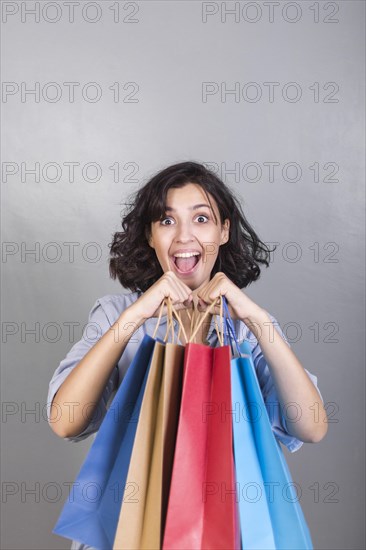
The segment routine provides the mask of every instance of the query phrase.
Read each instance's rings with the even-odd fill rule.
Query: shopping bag
[[[155,550],[161,548],[161,534],[167,495],[169,489],[171,465],[174,451],[181,390],[181,385],[183,362],[183,347],[170,343],[164,344],[156,343],[142,404],[127,479],[126,488],[133,488],[133,498],[123,499],[113,549],[118,550],[137,550],[148,549]]]
[[[231,372],[232,378],[232,397],[233,407],[236,412],[233,421],[234,447],[236,470],[236,476],[239,492],[239,507],[241,520],[242,548],[247,548],[253,550],[272,550],[276,548],[267,498],[258,455],[256,449],[253,431],[250,422],[255,422],[260,413],[253,403],[248,403],[244,387],[242,363],[233,359]]]
[[[228,346],[214,348],[213,361],[211,403],[212,408],[209,412],[209,416],[206,477],[205,487],[203,492],[205,505],[204,518],[204,528],[202,540],[202,548],[219,549],[240,548],[240,533],[237,503],[238,501],[233,454],[231,383],[230,372],[230,350]]]
[[[136,429],[137,422],[152,353],[156,343],[149,335],[145,335],[136,355],[127,372],[109,408],[86,458],[76,479],[54,529],[54,533],[77,541],[101,550],[112,547],[120,506],[124,477],[126,477]]]
[[[230,348],[226,346],[217,349],[189,341],[185,348],[182,396],[167,514],[163,542],[163,550],[194,550],[204,548],[231,549],[240,548],[233,458],[231,413],[227,414],[223,423],[220,409],[231,410],[230,363]],[[192,339],[205,318],[204,315],[192,335]],[[215,302],[206,311],[206,316],[215,304]],[[225,494],[222,499],[223,489]]]
[[[279,442],[274,436],[254,366],[249,344],[245,341],[239,345],[235,333],[226,302],[224,297],[225,321],[225,331],[231,343],[235,343],[239,357],[231,359],[232,387],[232,402],[240,406],[240,420],[233,422],[235,467],[237,480],[240,492],[239,505],[242,545],[243,550],[254,549],[309,550],[313,549],[310,533],[299,502],[289,470]]]
[[[160,392],[156,434],[150,481],[145,512],[145,520],[141,548],[157,548],[155,541],[159,542],[158,548],[161,548],[162,538],[164,529],[173,462],[182,388],[182,384],[184,353],[184,346],[167,343],[165,349],[163,379]]]
[[[143,339],[111,404],[96,435],[95,439],[72,487],[68,498],[53,530],[54,533],[101,550],[112,549],[126,483],[126,479],[135,436],[138,419],[155,344],[162,341],[146,334]],[[162,303],[158,323],[159,324],[164,303]]]

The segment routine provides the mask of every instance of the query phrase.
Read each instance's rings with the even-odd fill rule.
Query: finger
[[[211,305],[211,303],[204,301],[206,300],[200,299],[199,298],[198,304],[198,308],[200,312],[205,312]],[[212,314],[212,310],[211,308],[211,312]]]
[[[189,302],[190,296],[192,295],[192,291],[191,290],[188,286],[183,283],[175,276],[173,279],[173,284],[174,284],[178,294],[181,303],[185,303],[187,300],[187,305]]]
[[[193,309],[193,298],[189,298],[183,302],[185,307],[187,308],[185,309],[191,309],[189,310]]]
[[[207,302],[212,291],[215,287],[216,286],[216,282],[212,280],[211,279],[197,294],[197,296]]]
[[[198,308],[200,312],[204,312],[209,308],[211,308],[210,312],[212,316],[213,315],[220,315],[220,304],[216,302],[216,299],[209,302],[208,303],[200,299],[198,303]],[[215,302],[215,304],[212,309],[211,307],[213,302]]]
[[[184,303],[180,304],[176,305],[178,306],[174,306],[177,311],[185,310],[188,312],[189,316],[192,315],[192,314],[194,310],[194,305],[191,303],[187,305]]]
[[[182,291],[185,297],[186,295],[187,297],[187,298],[191,296],[193,297],[193,292],[191,288],[183,282],[174,274],[174,280]]]
[[[174,282],[176,292],[177,300],[173,303],[177,305],[182,305],[186,302],[189,303],[190,292],[190,288],[188,290],[180,285],[175,281]]]
[[[200,299],[198,301],[198,306],[197,306],[199,310],[200,311],[204,311],[206,306],[205,305],[204,301]]]
[[[181,287],[184,299],[184,303],[188,303],[187,304],[188,307],[192,302],[193,304],[193,293],[191,289],[186,285],[182,284],[182,287]]]
[[[167,279],[168,286],[167,291],[171,299],[172,304],[177,308],[179,304],[183,303],[186,298],[186,297],[182,291],[182,290],[175,277],[174,277]]]

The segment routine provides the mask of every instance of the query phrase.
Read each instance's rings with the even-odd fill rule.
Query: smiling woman
[[[150,246],[155,249],[155,253],[164,272],[171,269],[192,289],[196,289],[209,281],[219,250],[221,245],[228,241],[230,223],[227,218],[222,226],[217,220],[221,219],[215,199],[209,196],[210,204],[201,203],[205,196],[201,187],[196,184],[189,183],[180,188],[170,188],[167,193],[167,201],[169,205],[165,209],[166,213],[171,212],[169,216],[165,214],[162,219],[152,223],[148,241]]]
[[[303,367],[291,349],[275,318],[241,291],[260,276],[260,264],[269,265],[269,249],[260,240],[245,218],[238,200],[227,186],[203,165],[193,162],[185,162],[168,167],[157,174],[137,192],[131,204],[131,209],[122,220],[122,232],[115,233],[111,245],[110,272],[130,293],[105,296],[97,300],[89,316],[90,325],[98,328],[98,335],[92,339],[87,331],[57,368],[50,383],[47,401],[49,422],[56,435],[76,442],[99,430],[113,394],[120,386],[137,352],[140,340],[131,336],[141,328],[144,334],[153,334],[157,327],[156,337],[163,340],[166,329],[163,324],[156,323],[164,298],[169,296],[182,322],[186,344],[190,339],[192,327],[191,318],[196,322],[219,296],[225,296],[237,339],[241,333],[250,344],[257,377],[268,411],[272,429],[277,438],[292,451],[299,449],[303,442],[317,442],[323,438],[327,430],[326,414],[315,376]],[[213,317],[220,312],[217,305],[208,311],[210,319],[195,342],[216,348],[219,343],[213,324]],[[293,421],[283,414],[294,401],[303,413]],[[68,415],[70,403],[75,403],[72,420]],[[317,419],[312,414],[316,407]],[[88,548],[76,545],[79,550]]]

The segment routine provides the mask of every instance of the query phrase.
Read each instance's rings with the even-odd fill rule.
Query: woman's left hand
[[[243,320],[247,318],[253,319],[260,313],[264,311],[245,294],[222,272],[217,272],[209,282],[197,292],[192,293],[198,297],[198,310],[203,313],[214,300],[221,295],[225,296],[230,314],[231,318],[234,320],[238,319]],[[220,315],[220,303],[218,300],[217,303],[211,311],[213,315]]]

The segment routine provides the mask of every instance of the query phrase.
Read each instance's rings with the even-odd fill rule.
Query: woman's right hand
[[[169,296],[173,305],[176,310],[189,309],[193,308],[193,291],[175,275],[174,271],[167,271],[147,290],[130,307],[137,311],[140,318],[145,320],[152,317],[158,317],[163,300]],[[163,305],[162,316],[167,314],[167,306]]]

